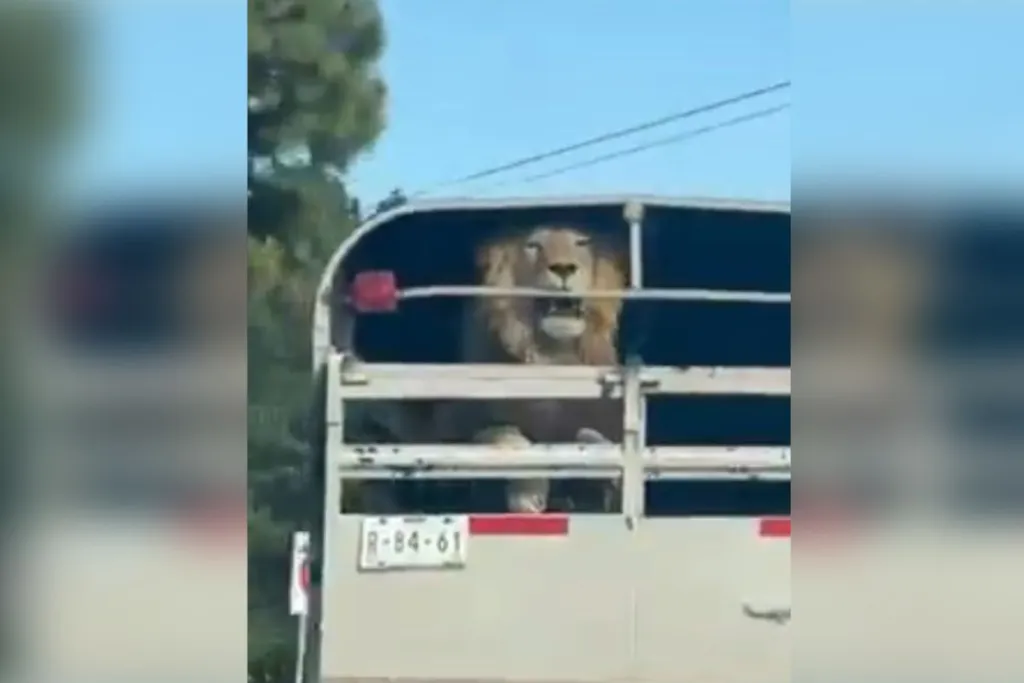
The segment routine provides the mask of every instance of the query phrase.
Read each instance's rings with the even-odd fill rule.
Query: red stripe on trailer
[[[472,515],[469,520],[470,535],[519,536],[567,536],[569,529],[569,517],[564,515],[524,514],[509,514],[505,515]]]
[[[791,518],[764,518],[760,520],[759,529],[759,536],[767,538],[791,538]]]

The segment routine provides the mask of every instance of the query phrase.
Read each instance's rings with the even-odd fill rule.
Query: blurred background
[[[567,2],[538,29],[536,12],[470,3],[332,2],[34,0],[0,4],[0,529],[0,675],[19,680],[240,680],[287,679],[293,636],[283,605],[288,533],[309,511],[305,500],[308,298],[322,262],[346,231],[377,206],[444,183],[467,178],[487,166],[632,123],[646,116],[792,75],[800,125],[779,117],[675,147],[655,140],[644,158],[630,152],[503,182],[501,194],[635,191],[793,201],[794,359],[793,431],[799,463],[794,575],[801,616],[794,624],[796,679],[1021,680],[1024,594],[1015,589],[1022,560],[1024,330],[1023,129],[1019,31],[1024,15],[1013,3],[814,2],[758,4],[652,2],[641,12]],[[332,75],[312,84],[291,72],[292,84],[314,89],[300,105],[280,100],[280,59],[308,59]],[[624,57],[607,59],[610,32]]]
[[[0,271],[3,282],[3,440],[2,653],[0,675],[19,680],[239,680],[246,674],[245,461],[246,446],[245,257],[245,8],[242,3],[89,1],[72,3],[38,0],[0,5],[0,203],[4,224]]]
[[[793,434],[796,465],[793,583],[800,616],[794,623],[794,680],[1017,680],[1024,674],[1011,634],[1024,629],[1024,595],[1012,588],[1015,569],[1024,559],[1024,459],[1024,365],[1024,207],[1019,190],[1024,177],[1023,99],[1010,63],[1022,53],[1012,30],[1024,17],[1016,4],[876,2],[824,3],[799,0],[792,5],[792,55],[801,118],[793,133]]]

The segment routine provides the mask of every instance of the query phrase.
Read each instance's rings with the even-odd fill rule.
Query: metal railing
[[[414,445],[380,444],[371,446],[352,446],[345,450],[338,462],[340,472],[347,478],[366,479],[385,479],[414,476],[421,478],[504,478],[509,477],[604,478],[621,475],[623,448],[614,444],[559,445],[536,445],[529,448],[502,448],[500,459],[494,457],[493,447],[482,445],[420,444]],[[789,447],[695,447],[662,446],[643,448],[641,454],[647,474],[668,478],[720,478],[751,477],[777,478],[789,475],[791,456]]]
[[[359,364],[349,355],[343,362],[339,356],[337,378],[342,400],[486,399],[585,399],[622,398],[627,369],[611,366],[573,366],[482,364],[453,365],[441,364]],[[790,368],[766,368],[641,366],[635,371],[644,395],[768,395],[781,396],[790,394]]]
[[[397,299],[404,300],[451,297],[542,298],[567,299],[609,299],[663,301],[697,301],[778,304],[791,304],[791,294],[783,292],[743,291],[732,291],[701,289],[646,289],[624,290],[593,290],[582,293],[536,288],[518,287],[512,288],[484,286],[438,285],[402,289],[397,292]]]
[[[402,477],[427,478],[492,477],[595,477],[622,476],[642,480],[651,476],[674,478],[788,478],[792,457],[789,447],[651,447],[646,444],[646,404],[648,396],[684,394],[786,396],[790,394],[790,368],[756,368],[637,366],[616,367],[568,366],[363,364],[344,354],[333,354],[328,361],[328,420],[336,437],[329,445],[334,476],[367,479]],[[343,403],[353,400],[492,399],[570,399],[619,399],[623,401],[624,444],[534,445],[527,448],[502,448],[500,459],[488,445],[416,444],[344,445]]]
[[[340,478],[380,479],[398,477],[622,477],[623,513],[635,515],[643,510],[643,483],[648,477],[695,478],[789,478],[790,448],[756,447],[699,448],[647,446],[647,398],[660,395],[741,395],[786,396],[790,395],[790,368],[683,367],[634,365],[597,367],[589,366],[465,364],[461,365],[360,363],[353,355],[337,351],[326,341],[329,313],[320,302],[315,348],[324,349],[327,389],[327,456],[329,496],[340,495]],[[423,444],[348,445],[344,423],[346,401],[433,400],[559,399],[621,399],[623,444],[539,445],[518,449],[501,448],[500,458],[488,445]],[[775,305],[792,303],[788,292],[726,291],[699,289],[645,288],[641,254],[644,205],[630,200],[622,205],[629,236],[629,281],[627,289],[594,291],[581,294],[532,288],[444,285],[407,288],[393,293],[398,300],[456,297],[490,297],[735,302]],[[325,294],[331,280],[326,274],[320,292]]]

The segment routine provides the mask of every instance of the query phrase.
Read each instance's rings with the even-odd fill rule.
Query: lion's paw
[[[577,433],[577,439],[580,443],[589,444],[610,444],[611,442],[608,438],[596,430],[589,428],[581,428]]]
[[[548,504],[550,486],[548,480],[522,480],[509,482],[507,492],[507,505],[510,512],[519,513],[542,513],[546,511]]]

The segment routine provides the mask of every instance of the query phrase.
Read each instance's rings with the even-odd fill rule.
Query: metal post
[[[623,215],[629,226],[630,260],[630,289],[641,289],[643,281],[642,272],[642,226],[644,214],[644,206],[640,202],[630,201],[625,205]]]
[[[624,427],[623,440],[623,510],[628,528],[635,528],[643,514],[644,504],[644,483],[645,475],[643,443],[643,399],[641,391],[640,366],[628,361],[622,375],[623,385]]]
[[[295,683],[303,683],[305,677],[308,637],[307,637],[310,608],[310,570],[311,536],[308,531],[293,532],[292,543],[292,552],[289,589],[289,613],[298,618],[295,670]]]
[[[308,644],[308,633],[311,629],[316,642],[312,647],[313,659],[308,668],[312,671],[314,680],[320,677],[324,633],[322,628],[324,612],[323,604],[326,585],[332,572],[333,555],[336,551],[333,535],[341,511],[343,488],[341,477],[340,458],[344,445],[345,404],[340,394],[342,383],[344,357],[330,352],[326,357],[324,397],[325,401],[324,458],[324,493],[322,526],[317,544],[320,579],[313,606],[316,621],[310,630],[309,615],[304,615],[300,624],[299,642]],[[306,671],[306,645],[303,645],[300,654],[302,666],[296,673],[296,683],[305,683],[298,676]]]
[[[307,656],[308,625],[309,619],[308,611],[298,615],[297,644],[297,651],[295,673],[295,683],[304,683],[305,679],[305,668]]]
[[[634,359],[626,359],[623,377],[624,434],[623,493],[623,510],[629,528],[635,528],[644,512],[644,492],[645,470],[643,455],[646,442],[645,426],[645,403],[641,387],[640,364]],[[641,202],[631,201],[624,206],[623,216],[629,227],[630,261],[630,290],[640,290],[643,286],[643,252],[642,229],[645,208]]]

